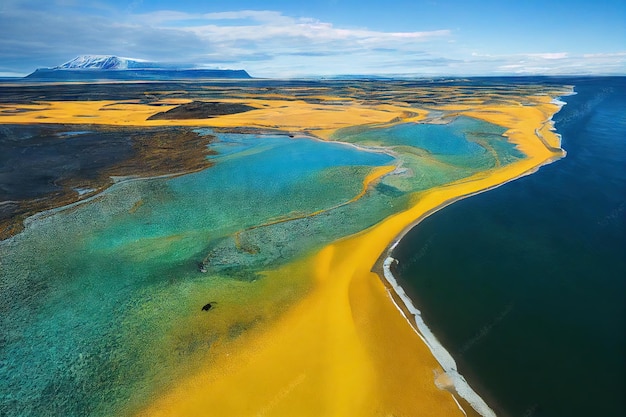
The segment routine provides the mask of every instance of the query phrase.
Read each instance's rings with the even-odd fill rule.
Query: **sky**
[[[159,62],[176,63],[183,67],[246,69],[254,77],[296,77],[356,74],[395,74],[425,76],[610,74],[626,75],[626,0],[298,0],[212,0],[196,1],[174,0],[0,0],[0,76],[25,75],[37,68],[58,66],[82,54],[113,55]]]

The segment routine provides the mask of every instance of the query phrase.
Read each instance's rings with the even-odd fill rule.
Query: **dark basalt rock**
[[[255,109],[254,107],[242,104],[233,103],[211,102],[193,101],[193,102],[181,105],[164,112],[158,113],[151,116],[146,120],[169,120],[192,119],[204,119],[216,116],[241,113]]]
[[[149,177],[161,175],[194,172],[210,167],[212,163],[206,156],[216,153],[206,146],[215,139],[210,135],[200,135],[191,128],[183,127],[126,127],[83,125],[46,124],[42,125],[3,125],[0,129],[0,240],[7,239],[23,230],[23,220],[32,214],[73,203],[100,192],[114,183],[111,177]]]
[[[216,302],[209,302],[203,306],[201,310],[204,311],[208,311],[212,309],[215,306]]]

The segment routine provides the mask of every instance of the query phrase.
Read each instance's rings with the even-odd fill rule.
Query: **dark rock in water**
[[[217,302],[211,302],[206,304],[202,307],[202,311],[208,311],[212,309],[216,303]]]
[[[215,116],[233,114],[254,110],[255,108],[247,105],[234,103],[212,102],[194,101],[190,103],[180,105],[165,112],[155,114],[149,117],[148,120],[165,120],[188,119],[203,119]]]

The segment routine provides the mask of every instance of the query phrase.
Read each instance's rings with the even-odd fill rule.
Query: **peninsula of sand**
[[[26,228],[0,244],[14,252],[5,262],[16,262],[1,278],[5,284],[18,275],[20,245],[27,247],[49,223],[52,231],[84,217],[99,224],[85,251],[92,259],[121,246],[119,258],[128,263],[128,280],[167,275],[155,288],[147,285],[128,295],[125,288],[119,293],[134,300],[120,315],[111,314],[101,329],[119,328],[115,342],[106,346],[119,354],[99,363],[98,372],[112,374],[102,399],[92,392],[93,414],[153,416],[486,416],[494,414],[458,373],[452,359],[415,318],[415,309],[395,284],[386,280],[388,249],[422,218],[459,199],[500,186],[565,156],[550,120],[562,104],[555,99],[571,91],[563,86],[427,85],[405,82],[362,82],[307,86],[260,85],[254,81],[174,90],[146,91],[125,88],[131,98],[83,99],[22,99],[11,102],[6,94],[0,104],[0,124],[12,128],[49,125],[78,132],[157,128],[188,129],[201,137],[211,137],[205,166],[179,158],[173,177],[162,178],[168,158],[149,159],[154,155],[176,154],[176,142],[151,150],[149,141],[140,141],[142,154],[113,181],[121,162],[98,168],[104,174],[67,181],[69,191],[26,223]],[[274,204],[284,208],[268,214],[258,205],[241,202],[264,187],[275,191]],[[210,212],[220,197],[234,195],[243,200],[220,203],[224,208],[202,227],[188,219],[192,210]],[[236,179],[245,164],[263,164],[271,150],[276,162],[244,178]],[[214,220],[238,204],[251,220]],[[194,179],[202,175],[203,186],[227,190],[199,203],[204,193]],[[105,298],[108,290],[100,287],[101,271],[94,271],[89,285]],[[42,210],[24,198],[21,220]],[[306,180],[280,183],[294,171]],[[189,190],[189,201],[177,197],[182,190]],[[145,274],[135,265],[149,261]],[[124,275],[117,268],[105,278]],[[316,170],[296,171],[309,163]],[[37,251],[46,257],[40,237]],[[67,296],[59,289],[57,302]],[[345,162],[358,156],[360,163]],[[320,197],[327,190],[333,197]]]

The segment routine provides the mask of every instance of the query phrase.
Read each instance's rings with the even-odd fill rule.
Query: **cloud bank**
[[[534,74],[587,74],[626,73],[626,53],[595,53],[576,56],[564,51],[530,51],[526,54],[490,55],[477,48],[465,45],[454,30],[444,27],[436,30],[401,32],[373,30],[366,28],[341,27],[309,17],[294,17],[272,10],[247,10],[206,13],[189,13],[173,10],[164,10],[148,13],[134,13],[130,7],[122,11],[96,3],[86,6],[68,0],[46,3],[29,0],[5,0],[0,9],[0,73],[15,72],[25,74],[37,67],[55,66],[82,54],[108,54],[156,61],[171,62],[210,68],[244,68],[254,76],[273,77],[344,74],[483,75]]]

